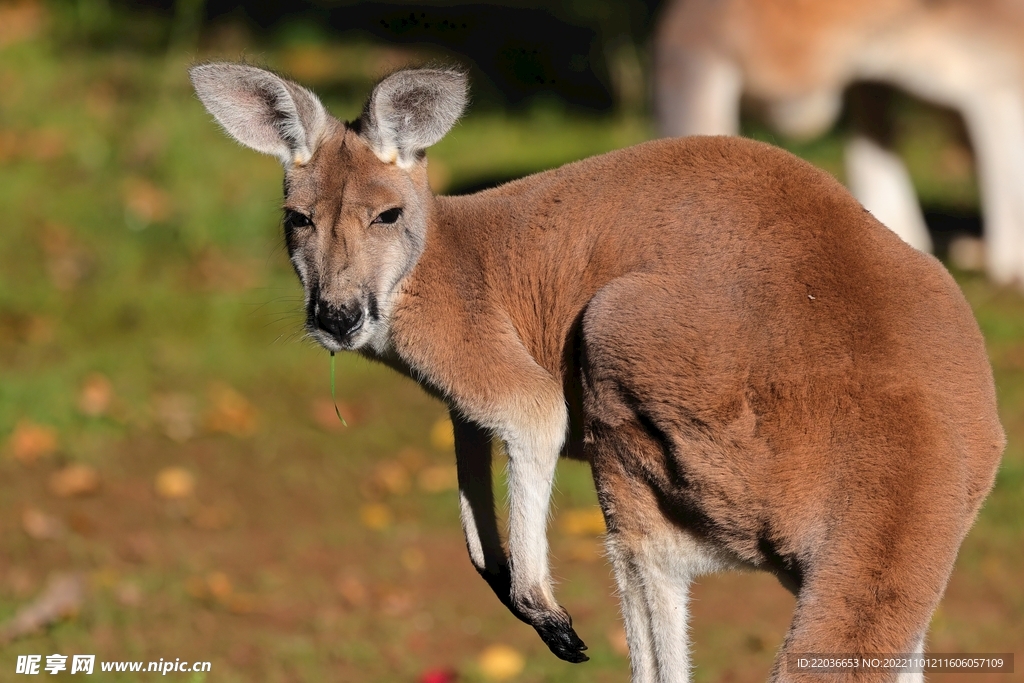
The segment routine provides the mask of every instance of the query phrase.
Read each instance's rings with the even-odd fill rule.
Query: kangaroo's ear
[[[399,71],[386,78],[375,87],[360,119],[361,134],[369,143],[379,158],[388,163],[393,162],[404,168],[410,167],[421,152],[441,139],[452,127],[462,114],[467,102],[467,76],[461,69],[413,69]]]
[[[188,73],[199,99],[230,136],[239,142],[257,151],[278,157],[285,166],[305,164],[311,159],[327,127],[328,114],[316,96],[307,89],[267,71],[246,65],[227,63],[210,63],[192,67]]]

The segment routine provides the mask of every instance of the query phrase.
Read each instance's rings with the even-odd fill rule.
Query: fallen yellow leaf
[[[126,580],[121,582],[115,589],[115,595],[119,603],[127,607],[139,607],[142,603],[143,597],[143,593],[140,586],[135,582]]]
[[[195,436],[196,426],[196,418],[195,401],[190,395],[179,393],[157,395],[153,400],[153,407],[154,415],[164,434],[169,438],[178,443],[183,443]]]
[[[195,477],[187,470],[180,467],[168,467],[161,470],[156,476],[154,488],[158,496],[167,500],[175,500],[189,497],[194,494],[195,484]]]
[[[117,572],[113,567],[108,566],[95,570],[90,576],[90,583],[94,588],[107,589],[113,588],[119,580],[119,576]]]
[[[92,373],[86,379],[81,388],[78,396],[77,405],[80,412],[89,417],[100,417],[108,412],[113,398],[113,387],[109,379],[99,373]]]
[[[400,450],[396,456],[398,461],[410,472],[418,472],[426,463],[426,456],[424,452],[418,448],[409,446]]]
[[[380,463],[374,470],[373,481],[374,485],[381,490],[386,493],[394,495],[403,495],[409,492],[411,486],[408,471],[400,462],[392,461]]]
[[[351,576],[345,576],[339,578],[336,583],[336,587],[340,595],[350,607],[361,607],[365,605],[369,598],[369,593],[366,587],[357,577]]]
[[[123,184],[123,198],[125,208],[143,228],[152,223],[158,223],[167,220],[172,212],[172,198],[167,192],[147,179],[140,177],[127,178]]]
[[[14,458],[25,464],[31,464],[40,458],[52,455],[57,449],[58,441],[56,431],[51,427],[34,423],[28,420],[20,420],[8,440],[8,449]]]
[[[22,0],[0,4],[0,48],[18,42],[30,40],[39,34],[43,29],[47,15],[46,9],[41,3],[34,0]]]
[[[52,575],[42,594],[19,610],[15,615],[0,626],[0,640],[5,643],[41,631],[47,626],[77,615],[85,598],[86,588],[86,577],[79,572]]]
[[[238,437],[251,436],[257,430],[257,412],[254,406],[243,396],[239,392],[224,384],[216,383],[209,388],[209,395],[211,407],[207,414],[205,423],[208,430],[214,432],[222,432]]]
[[[233,586],[229,577],[224,572],[216,571],[208,574],[206,580],[206,585],[210,595],[219,602],[226,604],[233,593]]]
[[[88,465],[80,464],[72,464],[54,473],[49,480],[49,489],[51,493],[58,497],[64,498],[89,495],[98,492],[100,485],[100,479],[96,470]]]
[[[33,507],[28,507],[22,513],[22,527],[26,534],[35,540],[52,540],[60,537],[64,529],[63,524],[55,517]]]
[[[505,681],[514,678],[520,674],[526,665],[523,657],[518,651],[511,647],[499,644],[490,646],[483,651],[478,659],[478,664],[480,671],[486,679],[497,681]]]
[[[408,614],[415,605],[415,597],[411,593],[402,591],[392,591],[383,595],[380,601],[380,611],[387,616],[392,617],[396,617]]]
[[[434,465],[425,468],[419,473],[418,480],[419,488],[425,492],[432,493],[438,493],[456,489],[458,486],[458,477],[456,465]]]
[[[360,510],[360,519],[364,526],[375,531],[379,531],[389,527],[392,521],[392,516],[388,507],[379,503],[371,503],[363,506]]]
[[[426,557],[424,553],[417,548],[410,547],[402,551],[400,558],[401,563],[405,569],[411,573],[418,573],[424,568],[426,561]]]

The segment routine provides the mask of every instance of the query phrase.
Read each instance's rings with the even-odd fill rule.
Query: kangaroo
[[[659,128],[664,135],[739,134],[739,99],[744,92],[766,105],[765,112],[776,128],[792,136],[813,137],[828,129],[840,112],[844,88],[858,81],[885,83],[961,113],[976,156],[984,221],[986,269],[993,282],[1024,284],[1024,56],[1024,1],[1015,0],[677,0],[667,6],[655,34],[655,101]],[[846,176],[852,191],[875,216],[915,247],[929,252],[932,245],[907,169],[892,148],[893,130],[883,102],[855,91],[852,110],[855,132],[845,147]]]
[[[699,137],[655,141],[588,159],[468,196],[435,196],[428,186],[426,149],[450,131],[466,104],[467,79],[455,69],[403,70],[380,81],[354,123],[331,118],[312,91],[246,64],[212,63],[192,67],[191,80],[200,99],[224,130],[242,144],[280,159],[284,167],[284,232],[288,253],[304,289],[307,334],[331,351],[353,350],[404,373],[447,402],[454,426],[462,524],[471,562],[511,613],[534,628],[555,655],[569,662],[586,661],[585,646],[553,593],[545,532],[553,479],[559,455],[589,461],[607,527],[607,549],[619,584],[634,683],[686,681],[689,674],[686,616],[688,584],[698,574],[731,567],[771,571],[798,597],[795,615],[772,674],[772,681],[820,681],[785,664],[791,653],[916,653],[952,569],[955,555],[991,485],[1004,443],[983,339],[964,297],[937,260],[908,246],[871,216],[829,175],[775,147],[739,138]],[[509,519],[506,556],[497,524],[491,483],[492,442],[501,439],[508,453]],[[892,680],[894,673],[856,678],[857,682]]]

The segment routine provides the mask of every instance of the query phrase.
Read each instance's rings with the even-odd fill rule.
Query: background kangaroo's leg
[[[849,96],[853,135],[847,142],[844,155],[848,185],[852,193],[877,219],[918,250],[930,253],[933,245],[908,170],[894,149],[891,113],[891,92],[884,86],[860,84],[851,88]]]
[[[738,135],[740,126],[740,98],[742,91],[742,73],[731,61],[712,53],[693,50],[673,45],[663,45],[656,48],[657,68],[655,72],[655,107],[659,133],[666,136],[705,135]]]
[[[976,155],[982,205],[986,263],[986,271],[995,282],[1005,284],[1016,281],[1018,285],[1024,285],[1024,156],[1024,97],[1015,86],[972,94],[970,98],[965,96],[962,109]]]

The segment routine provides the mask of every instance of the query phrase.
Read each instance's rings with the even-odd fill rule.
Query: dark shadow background
[[[201,33],[214,36],[222,26],[245,27],[257,40],[267,42],[317,34],[335,39],[368,39],[394,45],[431,45],[472,68],[475,104],[494,107],[521,107],[537,96],[554,97],[573,108],[594,112],[608,112],[616,105],[615,88],[609,66],[608,47],[623,43],[645,44],[660,3],[655,0],[580,0],[563,4],[532,0],[500,2],[354,2],[322,0],[273,1],[261,0],[113,0],[110,4],[112,20],[101,27],[99,20],[85,39],[94,47],[103,45],[158,49],[175,40],[188,40]]]

